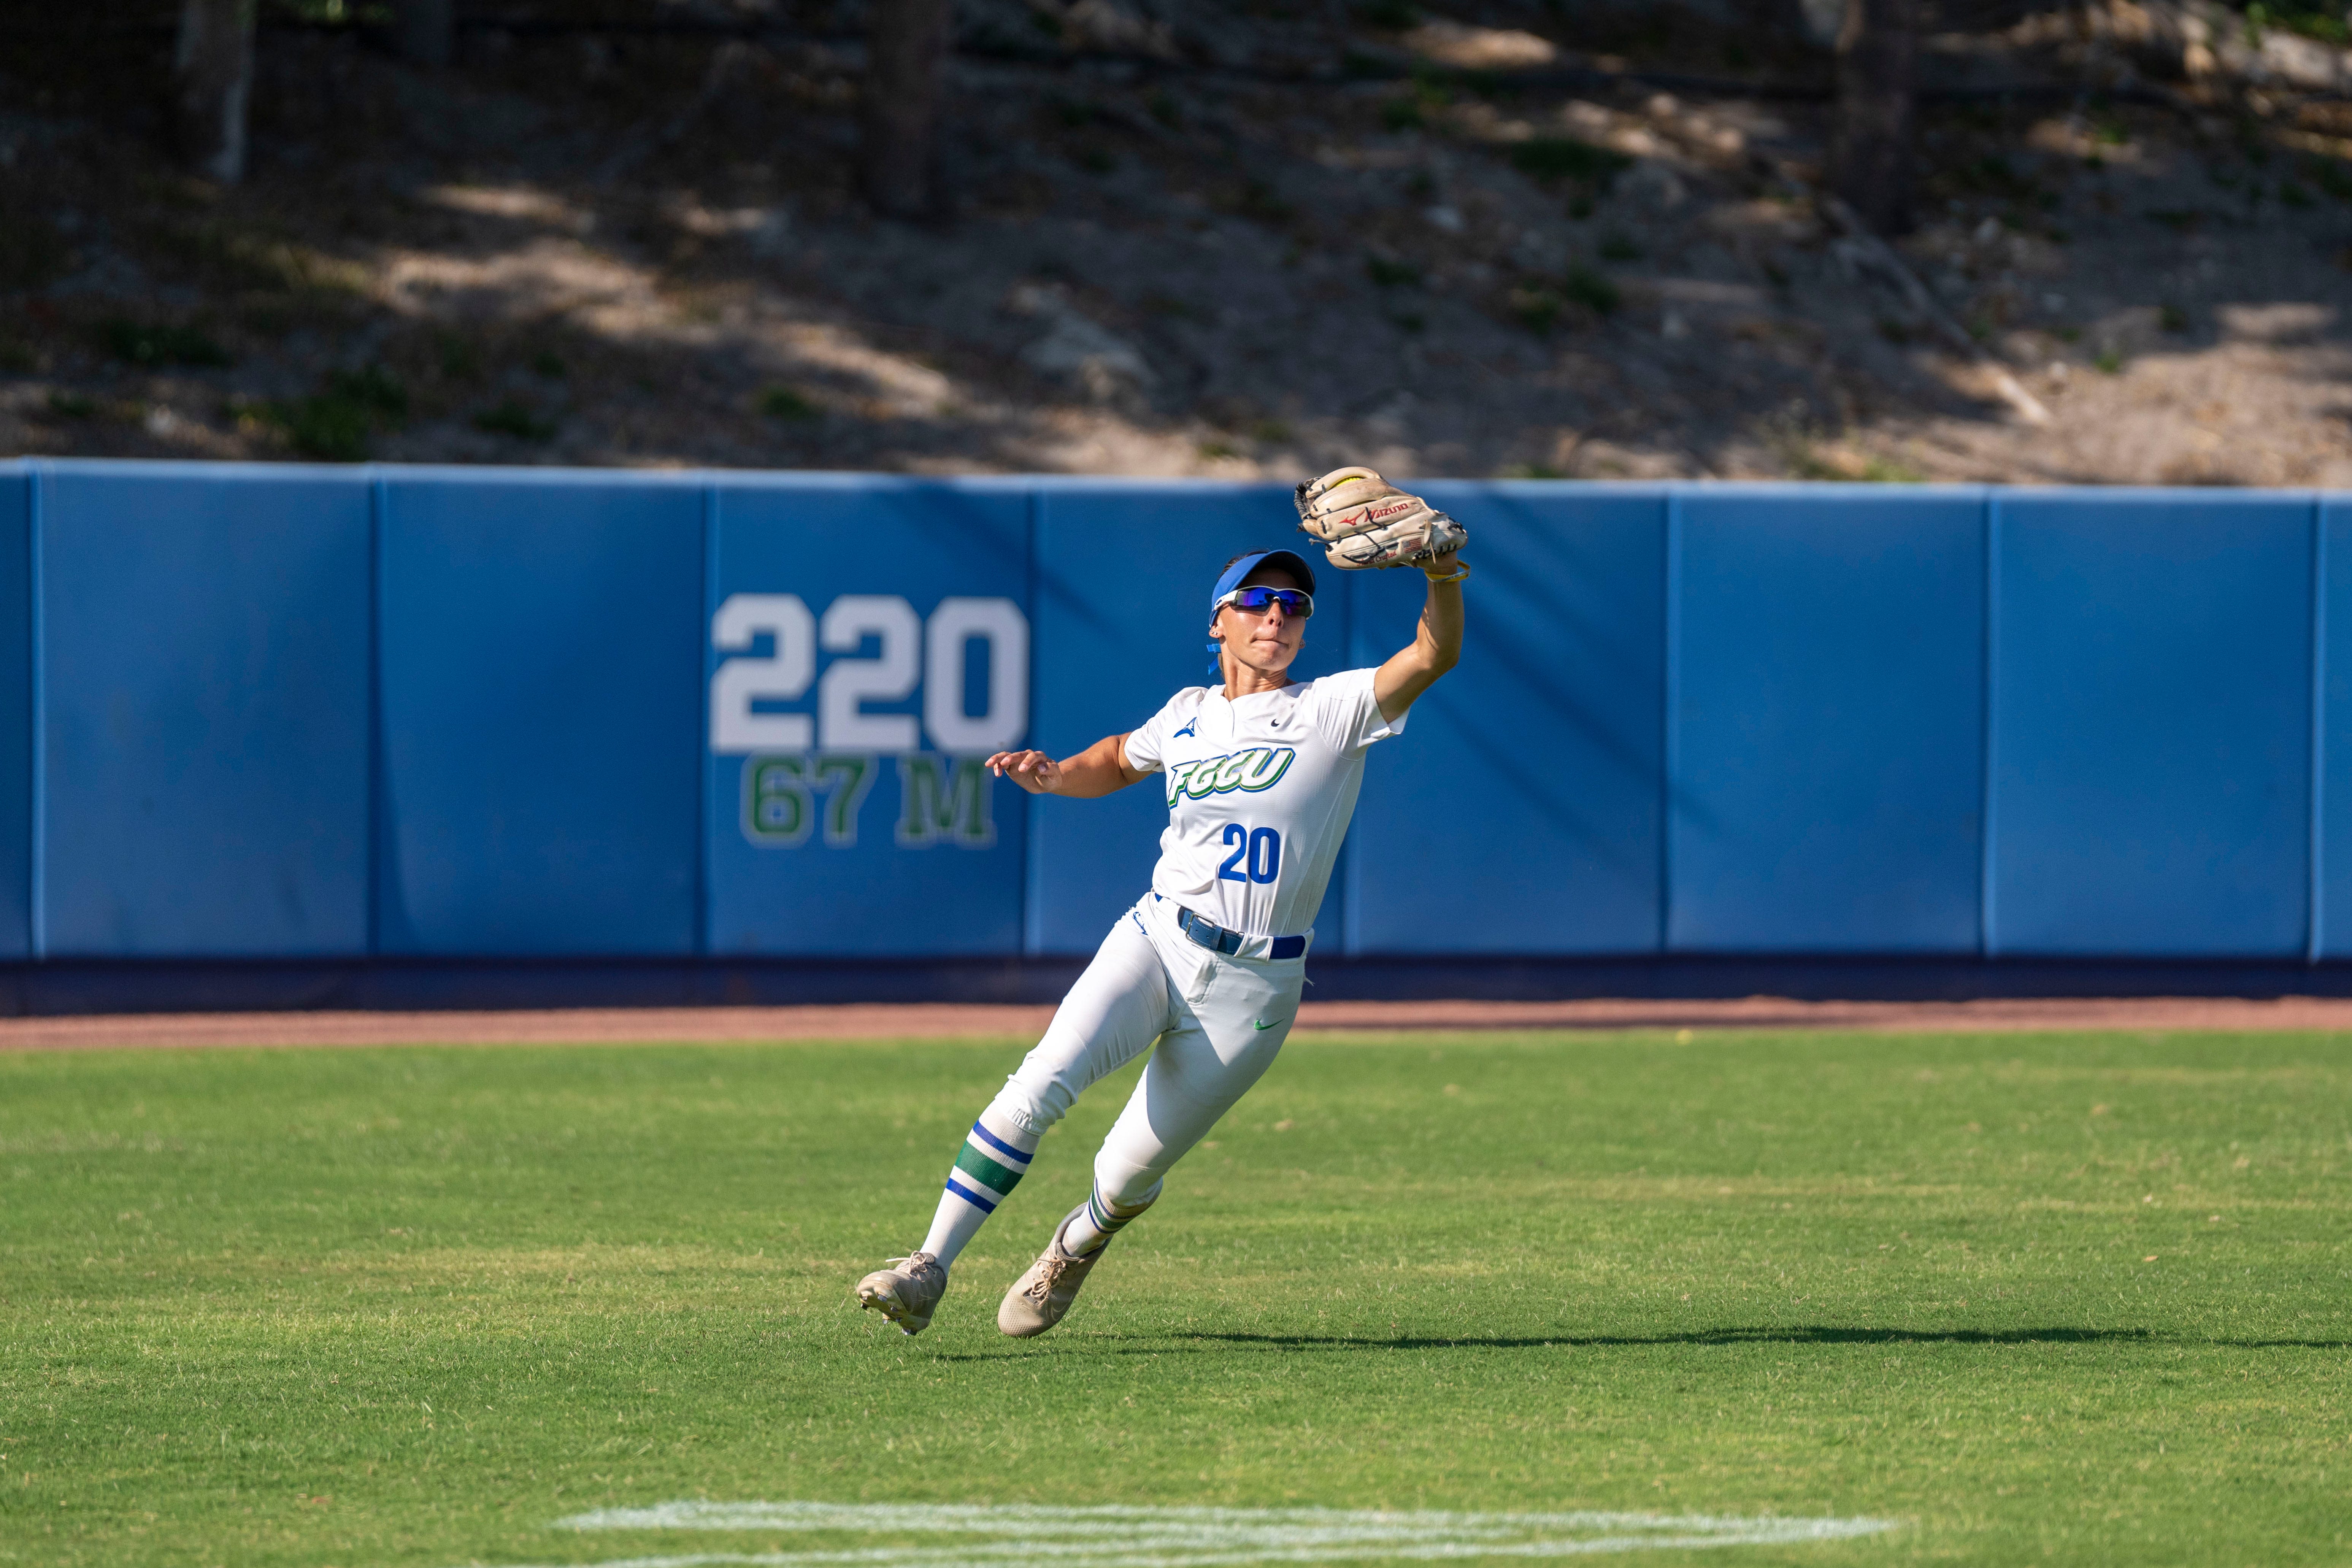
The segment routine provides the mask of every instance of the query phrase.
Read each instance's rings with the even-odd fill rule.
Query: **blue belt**
[[[1176,922],[1183,935],[1193,943],[1228,956],[1244,956],[1245,947],[1265,943],[1263,956],[1276,962],[1301,957],[1306,951],[1307,938],[1304,934],[1256,939],[1218,925],[1180,904],[1176,908]]]

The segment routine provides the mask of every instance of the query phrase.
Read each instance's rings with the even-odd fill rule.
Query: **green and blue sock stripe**
[[[986,1214],[992,1214],[996,1206],[995,1203],[958,1180],[952,1172],[945,1183],[945,1190]]]
[[[988,1213],[992,1213],[998,1202],[1010,1195],[1026,1172],[1033,1155],[990,1133],[984,1127],[976,1122],[959,1152],[946,1184],[947,1190]]]
[[[1150,1206],[1149,1203],[1140,1204],[1122,1211],[1105,1199],[1098,1189],[1090,1190],[1087,1201],[1087,1217],[1092,1226],[1107,1239],[1118,1231]]]
[[[967,1145],[978,1148],[984,1153],[992,1153],[1016,1168],[1020,1173],[1025,1173],[1034,1155],[1034,1140],[1032,1150],[1024,1150],[989,1131],[983,1123],[976,1121],[967,1137]]]

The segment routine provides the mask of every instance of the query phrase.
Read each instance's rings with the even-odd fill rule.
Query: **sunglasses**
[[[1279,604],[1287,617],[1300,619],[1311,617],[1314,606],[1312,595],[1301,590],[1259,586],[1245,586],[1230,591],[1219,598],[1212,610],[1230,605],[1248,614],[1261,615],[1271,605]]]

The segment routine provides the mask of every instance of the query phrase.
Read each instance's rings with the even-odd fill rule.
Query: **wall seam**
[[[372,956],[382,953],[382,905],[386,829],[384,716],[383,665],[384,519],[387,479],[379,468],[369,468],[368,553],[367,712],[368,731],[366,825],[367,840],[364,933],[365,951]]]
[[[49,464],[36,459],[31,465],[27,498],[28,663],[30,730],[29,743],[27,919],[30,954],[37,961],[47,958],[47,695],[44,568],[45,500],[50,479]]]
[[[1042,877],[1042,797],[1019,793],[1024,822],[1019,922],[1022,955],[1034,958],[1042,954],[1044,901],[1039,892]],[[1037,672],[1041,662],[1038,630],[1040,625],[1039,573],[1040,537],[1045,498],[1034,483],[1026,490],[1024,595],[1029,621],[1027,689],[1029,695],[1029,723],[1019,743],[1028,747],[1035,735]]]
[[[2314,495],[2311,509],[2311,686],[2307,861],[2306,963],[2318,963],[2325,950],[2324,889],[2326,752],[2327,555],[2327,507],[2324,495]]]
[[[1358,862],[1361,853],[1361,837],[1349,827],[1334,872],[1339,881],[1337,904],[1339,927],[1337,952],[1345,957],[1358,957],[1363,952],[1361,895]],[[1345,622],[1340,665],[1354,668],[1369,657],[1369,637],[1358,642],[1363,585],[1353,572],[1341,575],[1343,617]]]
[[[1992,958],[1997,949],[1995,858],[1996,854],[1997,700],[1999,679],[2000,583],[2001,495],[1998,489],[1987,489],[1982,522],[1984,565],[1981,606],[1982,620],[1979,813],[1980,835],[1978,951],[1980,957]]]
[[[1675,801],[1680,758],[1678,715],[1681,675],[1682,571],[1684,549],[1684,489],[1678,485],[1667,489],[1664,541],[1663,626],[1665,642],[1663,659],[1658,864],[1659,895],[1656,952],[1674,952],[1673,938]]]
[[[699,548],[699,595],[696,616],[698,743],[696,775],[692,947],[698,956],[711,956],[716,817],[710,806],[720,773],[711,734],[711,688],[714,679],[712,630],[716,608],[712,601],[719,580],[718,561],[720,498],[718,479],[707,476],[701,487]]]

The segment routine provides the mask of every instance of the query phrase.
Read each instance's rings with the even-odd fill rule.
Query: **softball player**
[[[1416,565],[1428,576],[1427,599],[1413,642],[1381,665],[1297,683],[1288,675],[1314,611],[1315,573],[1292,551],[1253,552],[1229,562],[1210,596],[1210,636],[1223,686],[1181,689],[1145,724],[1058,762],[1035,750],[996,753],[987,765],[1029,792],[1091,799],[1163,773],[1171,817],[1150,891],[1118,920],[1039,1041],[969,1131],[921,1248],[858,1282],[857,1298],[913,1335],[930,1323],[957,1257],[1026,1171],[1042,1137],[1088,1086],[1155,1047],[1141,1079],[1097,1156],[1091,1194],[1060,1221],[1042,1255],[1003,1298],[997,1322],[1008,1336],[1039,1335],[1062,1320],[1110,1239],[1159,1197],[1166,1173],[1268,1068],[1290,1029],[1299,1000],[1311,919],[1319,906],[1358,795],[1367,748],[1401,731],[1412,703],[1458,659],[1464,622],[1460,526],[1363,468],[1345,468],[1297,489],[1301,526],[1327,542],[1327,559],[1341,567]]]

